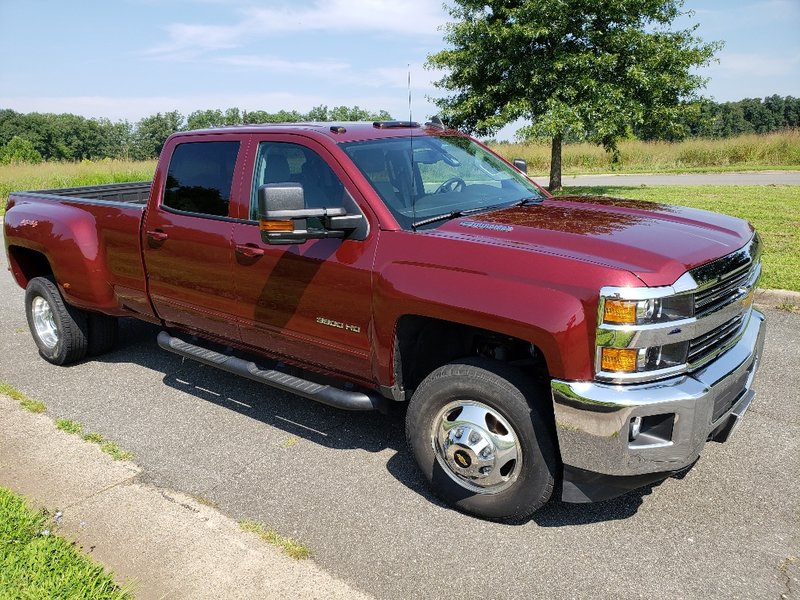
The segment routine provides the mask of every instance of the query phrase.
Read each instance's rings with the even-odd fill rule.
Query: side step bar
[[[232,356],[226,355],[191,344],[171,335],[164,330],[158,334],[157,342],[161,348],[179,355],[199,362],[285,391],[290,392],[321,403],[341,409],[355,411],[386,410],[387,400],[376,393],[351,391],[344,390],[327,385],[323,385],[270,369],[261,369],[257,364]]]

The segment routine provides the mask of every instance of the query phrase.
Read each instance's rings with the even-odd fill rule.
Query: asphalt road
[[[69,367],[53,367],[38,356],[25,324],[22,294],[2,265],[0,276],[0,378],[47,404],[50,417],[75,419],[133,452],[147,482],[182,491],[212,503],[234,518],[261,521],[310,545],[320,566],[363,591],[385,599],[434,598],[769,598],[796,597],[800,590],[787,588],[789,575],[796,574],[800,545],[798,477],[800,466],[800,315],[769,310],[767,346],[757,382],[758,398],[735,436],[726,445],[710,444],[694,469],[684,476],[605,503],[572,506],[554,500],[526,523],[513,525],[484,522],[447,509],[428,494],[405,447],[402,417],[342,412],[180,359],[157,348],[155,327],[131,321],[123,322],[120,348],[106,356]]]
[[[685,185],[800,185],[800,171],[763,171],[765,172],[667,174],[618,175],[610,174],[594,175],[562,176],[562,182],[564,186],[676,186]],[[534,177],[535,181],[541,185],[547,185],[549,181],[548,177]]]

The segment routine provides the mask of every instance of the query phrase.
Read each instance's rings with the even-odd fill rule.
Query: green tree
[[[329,121],[328,114],[329,116],[329,111],[327,105],[321,105],[313,107],[305,116],[305,119],[311,122],[324,122]]]
[[[710,133],[710,137],[731,137],[753,132],[753,126],[745,117],[744,112],[740,103],[732,102],[728,102],[722,104],[717,107],[716,115]]]
[[[743,112],[745,120],[751,124],[754,131],[761,134],[770,132],[775,129],[774,124],[774,117],[769,110],[764,104],[760,98],[746,98],[737,103]]]
[[[694,35],[698,25],[682,30],[670,30],[673,20],[682,14],[680,0],[454,0],[449,12],[455,21],[444,26],[445,40],[450,47],[429,56],[427,65],[447,72],[436,84],[453,95],[435,100],[447,122],[484,136],[521,117],[532,122],[522,134],[552,139],[550,190],[561,188],[561,144],[566,135],[576,134],[603,146],[617,155],[616,142],[630,132],[632,127],[646,122],[664,133],[683,126],[680,114],[686,103],[699,99],[696,91],[706,83],[693,69],[710,63],[720,43],[704,43]]]
[[[97,120],[98,125],[101,131],[102,137],[100,156],[104,158],[111,158],[128,160],[130,158],[133,141],[133,127],[131,123],[126,120],[113,122],[105,117]]]
[[[242,124],[242,116],[239,107],[232,107],[227,109],[224,114],[224,124],[227,126],[233,126]]]
[[[800,127],[800,98],[795,98],[791,96],[786,96],[784,103],[784,120],[786,123],[787,127]]]
[[[259,110],[245,113],[243,116],[243,123],[248,124],[281,123],[286,123],[299,122],[304,120],[304,116],[300,113],[296,111],[291,111],[281,110],[275,113],[271,113]]]
[[[785,116],[785,107],[786,99],[778,95],[774,95],[764,98],[764,106],[771,115],[771,130],[777,130],[787,127],[787,122]]]
[[[18,136],[14,136],[4,145],[0,149],[0,164],[23,163],[39,163],[43,161],[43,157],[35,148],[33,144],[30,140]]]
[[[158,156],[167,138],[173,133],[182,129],[183,123],[183,116],[177,111],[158,113],[142,119],[136,124],[133,139],[132,158],[142,160],[154,158]]]
[[[331,121],[364,121],[391,120],[391,116],[387,111],[383,110],[377,112],[373,112],[362,108],[356,105],[352,107],[342,106],[335,107],[331,109],[326,120]]]
[[[186,128],[191,130],[225,126],[225,116],[221,110],[217,109],[212,109],[208,110],[198,110],[188,114]]]

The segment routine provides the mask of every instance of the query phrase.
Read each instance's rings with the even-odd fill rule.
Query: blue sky
[[[186,115],[196,109],[237,107],[247,110],[309,109],[316,105],[356,105],[373,110],[384,109],[401,119],[408,115],[407,70],[411,64],[414,119],[421,120],[436,112],[426,97],[442,94],[430,83],[440,75],[424,69],[425,56],[444,47],[439,27],[448,17],[438,0],[100,0],[0,0],[0,107],[25,112],[71,112],[87,116],[136,121],[145,115],[176,109]],[[778,94],[800,97],[800,0],[687,0],[683,8],[694,10],[702,39],[726,41],[718,62],[703,73],[711,79],[705,94],[721,101]]]

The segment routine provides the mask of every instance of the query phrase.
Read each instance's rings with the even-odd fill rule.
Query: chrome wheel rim
[[[48,349],[53,349],[57,345],[59,338],[58,330],[55,323],[52,309],[48,301],[40,296],[36,296],[32,302],[32,318],[35,331],[38,338]]]
[[[433,422],[431,439],[437,460],[447,474],[462,487],[479,494],[494,494],[502,491],[512,485],[518,477],[522,466],[522,453],[517,435],[506,418],[496,410],[480,402],[463,400],[449,403],[439,412]]]

